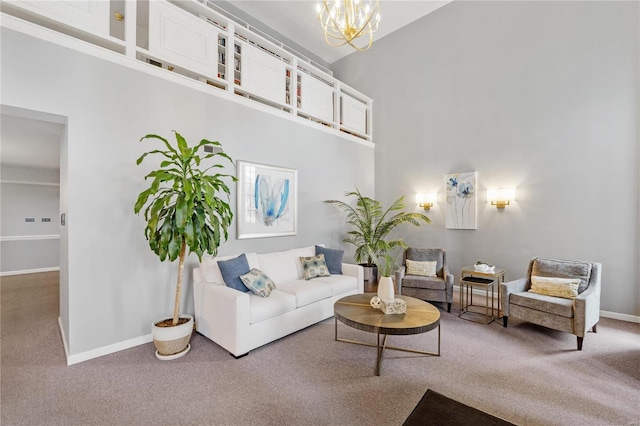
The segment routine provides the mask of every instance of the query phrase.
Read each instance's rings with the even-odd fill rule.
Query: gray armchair
[[[448,271],[446,263],[446,251],[443,249],[419,248],[408,248],[404,251],[402,266],[396,274],[397,289],[399,294],[415,297],[426,301],[447,302],[447,311],[451,313],[451,306],[453,298],[453,290],[454,276]],[[406,274],[406,259],[417,261],[436,261],[436,276],[432,277],[428,276],[410,275]]]
[[[502,284],[500,289],[502,298],[503,310],[503,326],[507,327],[509,317],[516,318],[556,330],[568,332],[577,336],[577,350],[582,350],[583,338],[590,328],[595,333],[597,324],[599,320],[602,264],[595,263],[535,258],[530,263],[526,277]],[[577,297],[572,299],[551,296],[529,292],[532,276],[567,278],[580,278]]]

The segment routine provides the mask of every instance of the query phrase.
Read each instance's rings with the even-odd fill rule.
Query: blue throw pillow
[[[223,261],[218,261],[217,263],[220,269],[224,281],[227,286],[243,292],[247,292],[252,291],[246,287],[240,278],[240,276],[249,272],[250,270],[247,259],[244,253],[235,258]]]
[[[316,245],[315,248],[316,255],[323,254],[325,259],[325,262],[329,270],[330,274],[342,274],[342,262],[344,251],[345,250],[331,249]]]

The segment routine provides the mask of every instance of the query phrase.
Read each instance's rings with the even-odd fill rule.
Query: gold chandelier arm
[[[328,0],[322,0],[322,4],[318,7],[318,19],[324,31],[325,40],[327,44],[333,47],[337,47],[348,44],[358,51],[363,51],[367,50],[372,46],[373,40],[373,32],[377,30],[380,13],[381,10],[379,0],[370,0],[367,6],[373,5],[367,13],[361,4],[354,3],[354,0],[333,0],[333,7],[329,7]],[[354,40],[363,35],[368,35],[369,39],[366,46],[360,47],[355,44]],[[366,13],[364,22],[358,23],[358,16],[362,16],[363,13]],[[342,2],[342,7],[337,3]]]

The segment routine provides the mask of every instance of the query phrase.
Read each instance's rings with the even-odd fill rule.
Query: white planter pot
[[[394,299],[394,286],[393,281],[391,277],[380,277],[378,284],[377,295],[383,302],[387,303],[393,303]]]
[[[169,360],[179,358],[185,355],[190,349],[189,341],[193,330],[194,321],[192,316],[188,315],[181,315],[180,318],[188,318],[188,322],[176,326],[166,327],[159,327],[154,325],[162,320],[154,322],[152,326],[152,333],[154,344],[157,350],[155,356],[162,360]]]

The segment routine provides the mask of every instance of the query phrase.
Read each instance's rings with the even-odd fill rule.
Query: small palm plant
[[[215,157],[219,157],[229,161],[233,165],[232,159],[222,151],[209,153],[202,157],[197,153],[200,148],[206,146],[221,147],[220,142],[202,139],[195,147],[189,147],[186,141],[179,133],[174,131],[177,146],[173,146],[166,138],[153,134],[148,134],[139,140],[156,139],[162,141],[166,149],[155,149],[144,154],[136,161],[139,166],[148,154],[157,154],[164,158],[160,164],[160,168],[149,173],[144,179],[153,179],[149,188],[140,193],[133,209],[137,215],[145,206],[144,217],[147,222],[145,234],[152,251],[158,255],[161,261],[179,259],[179,269],[176,290],[172,325],[178,325],[182,281],[186,249],[197,254],[200,260],[204,252],[216,256],[218,247],[228,236],[227,228],[231,225],[233,215],[229,202],[230,190],[223,179],[238,180],[235,176],[217,173],[207,174],[212,170],[225,167],[221,164],[217,163],[200,170],[201,161]]]
[[[377,267],[380,276],[385,277],[390,277],[398,270],[399,266],[396,255],[395,257],[390,251],[386,251],[374,257],[374,262]]]
[[[325,203],[331,204],[346,212],[347,216],[347,223],[354,228],[343,241],[356,246],[356,250],[354,255],[356,262],[371,267],[375,265],[374,258],[388,252],[395,248],[406,248],[406,245],[402,239],[385,240],[389,233],[397,226],[403,223],[407,223],[420,227],[420,222],[431,223],[430,219],[425,214],[402,212],[405,207],[403,203],[404,196],[401,197],[385,210],[380,202],[371,198],[363,196],[356,186],[356,191],[345,192],[346,197],[356,196],[356,207],[339,200],[326,200]]]

